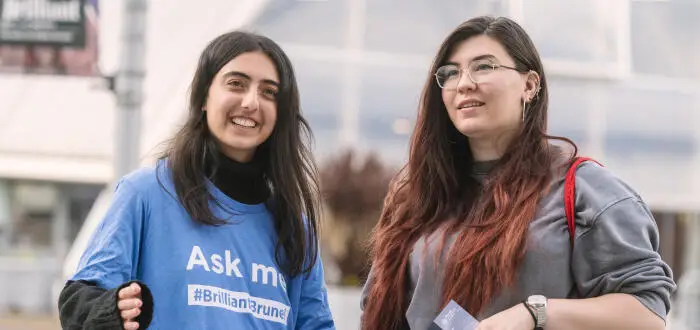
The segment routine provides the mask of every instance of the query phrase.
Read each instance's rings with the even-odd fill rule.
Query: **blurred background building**
[[[598,159],[637,189],[653,209],[662,236],[661,251],[681,285],[674,306],[673,329],[700,329],[700,171],[700,0],[331,0],[212,0],[208,2],[151,0],[147,3],[144,97],[138,139],[142,164],[151,163],[160,143],[172,133],[185,115],[187,89],[200,51],[215,36],[238,27],[265,34],[281,44],[294,62],[301,93],[303,110],[315,133],[317,155],[322,164],[336,158],[339,150],[355,150],[359,156],[375,153],[385,168],[396,168],[406,160],[409,135],[413,126],[420,90],[425,83],[433,56],[443,38],[461,21],[483,14],[512,17],[526,27],[544,59],[550,90],[550,133],[573,138],[584,154]],[[50,44],[28,47],[7,41],[11,7],[30,2],[55,3],[51,0],[1,0],[0,53],[0,314],[20,313],[33,316],[55,313],[56,294],[74,267],[88,237],[109,203],[114,176],[117,106],[106,77],[117,73],[122,45],[120,38],[126,1],[64,0],[81,3],[84,31],[82,46]],[[342,285],[345,271],[332,256],[326,259],[332,304],[339,329],[356,329],[359,315],[359,287]]]

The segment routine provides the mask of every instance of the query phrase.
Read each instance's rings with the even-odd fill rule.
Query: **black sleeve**
[[[140,285],[143,304],[141,308],[141,314],[135,319],[140,325],[139,329],[147,329],[152,320],[154,307],[152,294],[146,285],[137,281],[128,282],[115,289],[108,290],[98,287],[94,283],[86,281],[68,281],[60,294],[58,304],[61,327],[65,330],[123,330],[123,324],[117,308],[117,291],[135,282]]]

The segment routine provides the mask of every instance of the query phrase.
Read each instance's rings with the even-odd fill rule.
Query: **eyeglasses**
[[[510,69],[522,73],[528,72],[516,68],[487,61],[475,61],[470,64],[467,69],[467,76],[473,83],[477,84],[488,80],[492,73],[493,73],[500,68]],[[447,64],[438,68],[435,74],[436,80],[439,86],[443,89],[453,90],[456,89],[458,84],[461,79],[462,70],[459,66],[452,64]]]

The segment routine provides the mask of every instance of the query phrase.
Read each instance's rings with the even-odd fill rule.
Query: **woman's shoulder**
[[[608,210],[629,207],[636,209],[640,208],[646,210],[642,213],[648,213],[648,206],[645,202],[642,197],[630,184],[619,176],[610,168],[592,161],[587,161],[578,166],[576,173],[575,184],[575,203],[578,215],[585,214],[589,222],[594,223]]]
[[[602,205],[588,205],[595,208],[597,206],[603,207],[606,204],[621,200],[632,198],[642,200],[638,193],[622,178],[615,173],[613,169],[605,165],[604,161],[584,156],[577,157],[586,159],[578,165],[575,171],[575,182],[576,202],[586,202],[586,204],[604,204]],[[564,185],[566,176],[571,168],[577,155],[570,150],[559,146],[552,146],[553,158],[552,167],[555,182]]]
[[[587,161],[580,164],[576,171],[576,189],[583,191],[590,191],[598,195],[604,199],[613,200],[617,200],[629,198],[634,198],[641,199],[637,191],[625,180],[619,176],[610,168],[603,164],[592,161]]]
[[[129,188],[143,194],[150,194],[165,187],[169,187],[171,184],[171,178],[170,171],[165,160],[159,160],[154,164],[142,167],[135,170],[124,176],[119,180],[117,188],[125,185],[131,187]]]

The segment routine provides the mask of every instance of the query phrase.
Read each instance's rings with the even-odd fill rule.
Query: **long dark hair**
[[[475,17],[458,26],[443,42],[436,56],[422,93],[416,126],[411,138],[409,160],[386,198],[383,212],[370,240],[373,263],[374,281],[367,298],[363,319],[363,329],[401,329],[406,327],[405,311],[407,307],[406,284],[409,279],[407,269],[410,255],[416,240],[444,228],[445,232],[440,248],[444,247],[447,233],[458,233],[454,244],[448,253],[441,297],[442,307],[452,298],[473,315],[478,315],[501,288],[512,284],[518,267],[524,255],[527,229],[535,214],[540,197],[547,191],[552,178],[551,169],[560,156],[549,144],[548,139],[564,140],[576,148],[571,140],[547,135],[548,88],[543,66],[535,46],[524,30],[515,22],[507,18]],[[533,70],[539,74],[541,91],[529,105],[522,128],[512,141],[480,192],[479,183],[470,176],[473,160],[467,139],[453,126],[441,97],[441,91],[432,74],[442,65],[460,42],[478,35],[486,35],[500,42],[514,60],[519,71],[526,72]]]
[[[278,241],[276,249],[276,262],[290,277],[303,273],[308,273],[316,261],[318,250],[318,227],[319,189],[317,168],[309,147],[313,139],[311,129],[301,113],[298,87],[291,62],[281,48],[269,38],[248,32],[236,31],[221,35],[209,43],[201,54],[190,88],[188,116],[186,122],[170,141],[160,158],[167,160],[179,201],[195,222],[207,225],[221,225],[227,223],[226,219],[218,219],[210,210],[210,202],[216,202],[207,189],[207,179],[205,175],[205,164],[212,161],[216,162],[219,147],[209,131],[206,119],[206,112],[202,110],[211,84],[218,71],[227,63],[243,53],[260,51],[267,55],[275,64],[280,80],[280,88],[277,98],[278,119],[271,135],[256,151],[256,158],[263,164],[264,174],[272,193],[267,205],[275,218]]]

